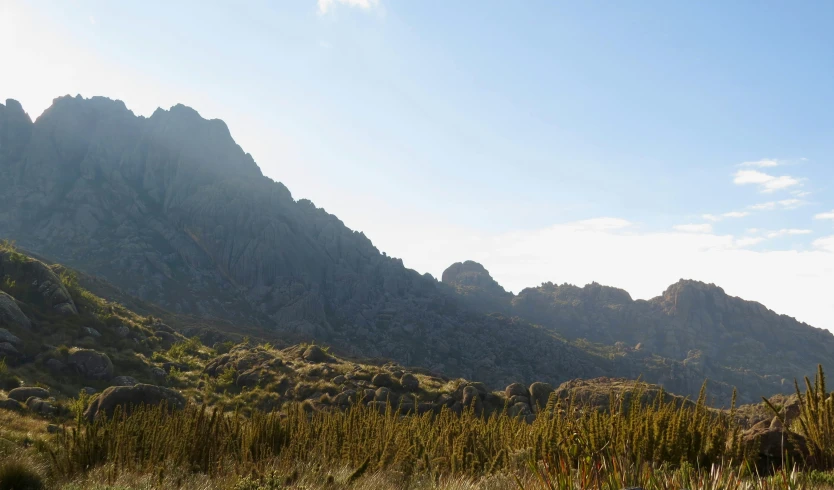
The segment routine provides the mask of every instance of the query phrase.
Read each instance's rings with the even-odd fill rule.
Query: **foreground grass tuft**
[[[0,464],[0,490],[40,490],[46,487],[38,470],[23,460],[8,460]]]

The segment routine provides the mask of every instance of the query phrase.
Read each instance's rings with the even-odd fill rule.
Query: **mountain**
[[[728,295],[719,286],[684,279],[666,289],[662,295],[647,301],[633,299],[626,291],[593,283],[581,288],[573,285],[547,283],[535,288],[525,288],[517,296],[503,291],[480,264],[469,261],[451,265],[443,275],[443,281],[453,288],[472,307],[486,313],[496,311],[543,327],[571,341],[580,339],[612,346],[627,357],[653,355],[681,363],[687,368],[702,373],[704,377],[747,388],[754,379],[762,393],[783,391],[793,386],[793,380],[813,372],[818,364],[830,364],[834,359],[834,336],[830,331],[813,327],[788,316],[775,313],[761,304]],[[481,279],[471,280],[473,274]]]
[[[697,394],[705,374],[712,374],[711,392],[727,400],[733,385],[740,387],[742,399],[791,388],[781,380],[814,372],[805,368],[811,360],[827,356],[828,338],[820,331],[782,319],[795,337],[787,344],[763,336],[778,327],[764,309],[718,305],[708,293],[669,292],[669,299],[652,303],[633,300],[623,291],[596,285],[581,288],[547,285],[514,295],[503,290],[480,265],[467,261],[446,272],[442,282],[404,267],[402,261],[380,252],[364,234],[349,229],[337,218],[304,199],[295,200],[286,186],[263,175],[254,160],[238,146],[223,121],[206,119],[182,104],[146,117],[136,117],[120,100],[60,96],[34,123],[14,99],[0,106],[0,238],[13,239],[22,248],[113,284],[105,289],[181,316],[224,325],[230,331],[262,332],[262,336],[283,344],[312,340],[327,343],[342,355],[385,358],[502,387],[514,381],[544,381],[556,384],[578,377],[644,377],[680,394]],[[753,345],[756,356],[743,359],[716,343],[724,331],[736,346]],[[791,347],[813,341],[814,355],[794,365],[786,345]],[[778,369],[755,364],[766,355],[774,359]]]
[[[352,356],[383,357],[453,375],[482,380],[501,386],[517,381],[562,382],[572,378],[612,374],[600,358],[544,332],[508,318],[469,311],[436,279],[405,268],[400,260],[381,254],[364,234],[348,229],[339,219],[305,200],[295,200],[285,186],[263,176],[251,157],[236,144],[224,122],[205,120],[184,105],[157,111],[149,118],[135,116],[122,102],[101,98],[61,97],[34,123],[15,100],[0,107],[0,236],[14,240],[22,248],[87,273],[102,277],[128,294],[173,312],[227,320],[237,327],[260,326],[265,334],[286,343],[316,339]]]

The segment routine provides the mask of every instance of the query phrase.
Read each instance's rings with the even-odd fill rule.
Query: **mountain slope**
[[[404,268],[401,261],[381,254],[363,234],[347,229],[342,222],[305,200],[294,200],[286,187],[263,176],[253,161],[234,141],[222,121],[207,121],[184,105],[157,111],[149,118],[136,117],[120,102],[102,98],[60,97],[34,124],[16,101],[0,105],[0,185],[0,235],[37,254],[108,280],[129,294],[175,312],[229,320],[239,325],[259,325],[286,342],[316,339],[327,342],[345,354],[387,358],[501,386],[514,381],[544,380],[555,384],[572,378],[612,374],[608,363],[545,332],[499,316],[488,316],[468,310],[435,279]]]
[[[338,352],[351,356],[383,357],[500,387],[515,381],[560,383],[574,378],[603,376],[644,377],[677,393],[696,395],[706,374],[713,377],[713,393],[728,399],[733,384],[740,387],[743,399],[790,388],[780,381],[806,369],[808,361],[789,369],[759,371],[759,357],[709,363],[711,339],[689,329],[697,317],[700,327],[719,332],[714,315],[708,323],[695,294],[691,308],[634,301],[625,292],[596,285],[580,290],[551,285],[515,295],[506,292],[477,264],[467,262],[443,277],[448,285],[404,267],[401,260],[381,254],[364,234],[349,229],[338,219],[305,200],[295,200],[285,186],[262,175],[254,160],[235,143],[223,121],[202,119],[195,110],[180,105],[156,112],[149,118],[135,116],[122,102],[99,97],[88,99],[61,96],[35,123],[13,99],[0,106],[0,228],[0,235],[35,253],[107,280],[126,294],[178,314],[223,320],[240,332],[261,329],[266,336],[288,343],[312,340],[329,343]],[[780,342],[760,339],[763,354],[782,356]],[[669,336],[668,318],[681,318],[680,338]],[[729,334],[748,339],[747,332],[725,324]],[[631,346],[644,342],[642,351],[612,345],[620,340]],[[672,308],[677,316],[657,316],[665,308]],[[738,318],[753,318],[754,310],[742,310]],[[808,360],[825,355],[823,340],[821,350]],[[695,349],[693,360],[680,355]],[[720,310],[723,319],[736,312]],[[597,344],[572,341],[581,337]]]
[[[710,379],[723,381],[749,390],[754,381],[760,391],[783,391],[793,386],[793,379],[813,373],[818,364],[830,364],[834,359],[834,335],[829,331],[813,327],[785,315],[779,315],[760,304],[727,295],[720,287],[696,281],[682,280],[672,285],[661,295],[648,301],[633,300],[626,291],[593,283],[582,287],[545,283],[539,287],[523,289],[518,295],[501,296],[496,300],[497,283],[482,282],[462,289],[454,278],[461,267],[460,263],[451,265],[444,274],[444,281],[457,290],[470,306],[484,312],[497,311],[544,327],[570,340],[584,339],[613,347],[627,357],[653,355],[678,362]],[[479,263],[467,262],[469,270],[482,269],[481,275],[488,274]]]

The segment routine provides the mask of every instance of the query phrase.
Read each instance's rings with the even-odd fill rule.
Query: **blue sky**
[[[476,2],[357,0],[216,3],[212,2],[0,1],[0,56],[3,60],[0,99],[16,98],[35,118],[60,94],[103,95],[124,100],[138,115],[181,102],[228,123],[234,137],[271,178],[284,182],[297,198],[308,198],[368,235],[379,248],[436,277],[454,260],[481,260],[501,283],[513,291],[545,281],[583,284],[594,280],[627,289],[637,298],[650,298],[681,277],[716,282],[728,291],[825,328],[834,328],[834,307],[824,292],[834,286],[834,113],[833,2]]]

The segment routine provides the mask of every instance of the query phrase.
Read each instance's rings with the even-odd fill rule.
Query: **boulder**
[[[530,403],[530,399],[526,396],[522,396],[516,395],[509,398],[509,402],[512,406],[518,403],[524,403],[529,405]]]
[[[512,383],[506,387],[504,391],[505,397],[509,399],[515,396],[529,397],[528,390],[522,384],[518,383]]]
[[[17,347],[21,347],[23,345],[23,341],[8,330],[4,328],[0,328],[0,342],[4,342],[9,343]]]
[[[257,367],[276,367],[282,364],[281,360],[275,357],[272,353],[259,350],[251,350],[243,348],[237,348],[226,354],[221,355],[211,360],[202,371],[212,377],[218,376],[225,372],[229,369],[233,369],[239,373],[245,372]],[[167,372],[174,364],[164,363],[163,367]],[[178,370],[182,371],[187,370],[187,366],[176,364]]]
[[[419,379],[411,373],[405,373],[400,379],[400,383],[405,390],[409,392],[416,392],[419,388]]]
[[[253,387],[257,386],[260,382],[261,378],[261,370],[257,368],[254,368],[239,374],[234,384],[238,387]]]
[[[72,367],[82,376],[87,379],[96,380],[109,380],[114,375],[114,368],[110,359],[106,354],[90,349],[80,349],[68,355],[68,364]]]
[[[101,337],[101,333],[97,330],[95,328],[89,327],[83,327],[82,330],[84,334],[93,337]]]
[[[111,381],[112,386],[134,386],[139,383],[136,379],[130,376],[116,376]]]
[[[535,413],[537,413],[546,407],[550,396],[556,390],[550,384],[541,382],[535,382],[529,386],[530,399],[530,403]]]
[[[394,402],[394,396],[389,388],[385,387],[379,387],[375,392],[374,399],[375,401],[390,402]]]
[[[330,356],[320,347],[315,345],[311,345],[306,348],[302,355],[302,356],[306,361],[314,363],[321,363],[330,360]]]
[[[123,386],[106,388],[90,405],[85,412],[85,417],[91,421],[101,416],[111,417],[118,406],[129,413],[133,408],[143,405],[156,406],[164,403],[169,410],[185,408],[186,401],[184,397],[176,391],[159,386],[140,383],[134,386]]]
[[[49,416],[57,414],[57,408],[49,402],[37,397],[30,397],[26,402],[26,406],[33,412],[38,414],[43,415]]]
[[[483,407],[481,399],[481,394],[478,390],[476,386],[469,385],[471,386],[466,386],[463,390],[461,404],[466,408],[472,406],[477,413],[481,411]]]
[[[334,399],[334,404],[341,406],[347,406],[351,404],[356,398],[356,391],[351,389],[352,390],[347,390],[338,394]]]
[[[471,382],[467,385],[473,387],[478,391],[481,396],[485,396],[489,391],[486,386],[483,382]]]
[[[14,328],[25,330],[31,330],[31,322],[19,308],[14,298],[4,292],[0,291],[0,324],[6,324]],[[2,333],[0,333],[0,339],[4,339]],[[5,329],[0,329],[7,333],[9,332]]]
[[[338,375],[331,380],[331,382],[337,385],[340,385],[345,383],[346,379],[347,378],[343,375]]]
[[[436,402],[439,406],[452,407],[456,402],[455,398],[447,394],[442,394],[437,398]]]
[[[45,399],[49,397],[49,391],[41,387],[20,387],[11,390],[8,394],[8,398],[21,402],[26,402],[31,397],[35,397]]]
[[[807,444],[803,436],[783,430],[779,427],[768,427],[751,428],[742,433],[742,442],[758,448],[758,458],[756,464],[759,471],[766,472],[776,466],[781,466],[783,459],[783,449],[793,462],[802,462],[808,455]]]
[[[23,405],[19,402],[15,400],[11,399],[2,399],[0,402],[0,409],[15,411],[20,411],[23,409]]]
[[[167,374],[165,370],[161,368],[157,367],[155,367],[151,369],[151,376],[155,379],[161,381],[165,380],[167,378]]]
[[[381,387],[389,387],[393,386],[393,380],[388,373],[378,373],[371,378],[371,382],[374,386]]]
[[[65,363],[55,358],[52,358],[45,361],[44,366],[49,370],[54,373],[60,373],[64,371],[67,367]]]
[[[19,285],[27,285],[27,298],[31,298],[33,302],[46,307],[59,314],[74,315],[78,313],[76,306],[69,292],[63,284],[61,280],[53,270],[42,262],[26,257],[21,261],[17,258],[19,254],[8,251],[0,252],[0,276],[8,276]]]
[[[127,338],[130,333],[130,328],[124,325],[121,325],[117,327],[115,331],[117,335],[121,338]]]
[[[19,357],[20,353],[11,343],[5,342],[0,342],[0,358],[7,357]]]
[[[520,417],[518,416],[525,417],[532,413],[528,404],[524,403],[517,403],[509,408],[508,415],[511,417]]]

